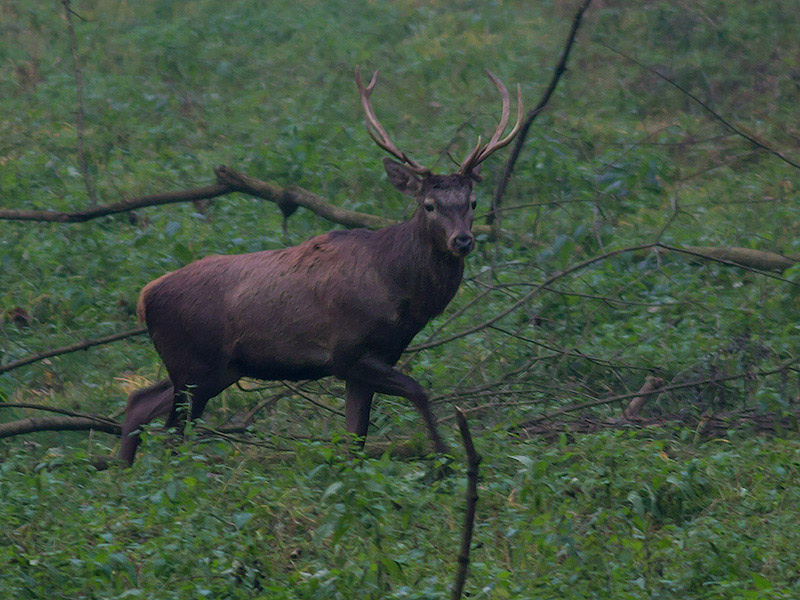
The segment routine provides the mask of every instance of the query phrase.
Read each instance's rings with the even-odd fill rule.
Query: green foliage
[[[454,462],[454,474],[440,481],[427,477],[433,465],[384,457],[344,459],[326,443],[293,442],[286,454],[243,448],[217,442],[202,444],[191,436],[186,445],[164,452],[152,443],[132,469],[96,472],[87,463],[96,447],[82,443],[69,450],[29,451],[9,444],[0,467],[0,517],[4,541],[0,555],[3,597],[182,598],[350,598],[445,598],[453,571],[463,508],[463,468]],[[800,499],[794,482],[800,473],[800,444],[795,440],[750,438],[734,435],[695,446],[675,437],[619,433],[585,437],[574,443],[552,444],[540,441],[514,444],[512,456],[506,436],[481,435],[482,462],[479,507],[469,587],[476,598],[791,598],[797,595],[796,567],[800,544],[793,508]]]
[[[454,396],[462,406],[485,406],[472,421],[484,460],[474,558],[467,586],[472,598],[797,598],[797,435],[786,431],[768,441],[733,432],[709,442],[686,430],[658,434],[610,433],[523,443],[504,434],[506,426],[572,403],[636,391],[650,372],[676,383],[768,370],[797,352],[799,268],[790,269],[778,280],[717,264],[646,251],[623,253],[562,277],[490,328],[408,357],[407,369],[438,396],[436,410],[447,416]],[[521,82],[527,108],[536,102],[558,57],[575,5],[568,2],[269,2],[73,1],[84,82],[87,163],[103,201],[207,184],[220,163],[258,177],[303,186],[344,207],[400,219],[410,208],[380,172],[380,152],[366,136],[353,84],[353,67],[381,69],[375,109],[397,143],[424,163],[447,171],[446,144],[459,157],[494,123],[500,107],[481,70],[490,68],[508,83]],[[446,598],[461,520],[463,473],[435,482],[425,461],[341,457],[341,420],[294,396],[254,425],[277,450],[190,438],[173,452],[164,450],[157,430],[147,434],[141,459],[132,470],[91,471],[89,459],[112,450],[112,440],[72,433],[43,434],[0,443],[0,594],[4,597]],[[800,4],[773,0],[679,3],[598,1],[587,14],[563,81],[530,132],[505,199],[500,243],[483,240],[468,262],[466,280],[448,312],[421,333],[417,342],[457,333],[505,310],[545,278],[609,250],[661,240],[670,244],[741,246],[800,256],[798,172],[734,136],[671,86],[622,59],[602,44],[618,47],[669,76],[750,133],[792,157],[798,152],[797,127]],[[275,206],[236,194],[204,205],[171,205],[74,225],[0,222],[0,364],[56,346],[134,326],[137,292],[147,281],[207,254],[247,252],[293,245],[332,226],[299,209],[285,232]],[[0,0],[0,204],[5,208],[73,210],[88,206],[76,155],[75,85],[61,4]],[[144,337],[57,358],[0,376],[0,401],[34,401],[107,415],[123,409],[127,392],[159,378],[159,360]],[[713,412],[745,407],[781,414],[797,409],[796,372],[679,390],[651,400],[648,414]],[[406,401],[382,397],[376,403],[369,443],[390,445],[407,436],[424,453],[422,426]],[[211,403],[206,418],[215,425],[254,404],[254,395],[233,388]],[[493,157],[475,194],[484,215],[503,160]],[[311,390],[330,407],[342,401],[336,384]],[[2,421],[31,416],[24,410],[2,409]],[[615,404],[595,414],[619,414]]]

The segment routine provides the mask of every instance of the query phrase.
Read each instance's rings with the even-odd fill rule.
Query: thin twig
[[[409,348],[409,352],[414,352],[438,346],[485,329],[508,315],[529,301],[542,290],[561,278],[598,262],[620,254],[649,249],[659,245],[657,244],[645,244],[616,249],[585,260],[553,275],[542,282],[512,305],[491,318],[468,329],[437,340],[431,340]]]
[[[92,207],[98,203],[97,192],[89,174],[84,149],[84,120],[83,81],[78,56],[76,38],[72,20],[73,11],[70,6],[70,0],[62,0],[66,18],[72,57],[77,99],[76,129],[77,133],[77,147],[79,166]]]
[[[145,327],[140,327],[115,334],[96,339],[90,340],[61,347],[29,356],[12,362],[5,365],[0,365],[0,374],[8,372],[23,366],[31,364],[51,357],[63,355],[135,336],[148,332]]]
[[[796,168],[800,169],[800,165],[757,139],[732,123],[713,109],[708,104],[668,77],[655,69],[644,64],[636,59],[613,47],[601,42],[604,47],[621,56],[640,67],[655,75],[677,89],[699,105],[708,113],[730,131],[735,134],[747,140],[756,146],[775,156],[784,162]]]
[[[49,406],[32,403],[12,403],[0,402],[0,409],[5,408],[12,408],[23,409],[38,410],[60,414],[67,416],[83,418],[104,422],[110,425],[119,425],[116,421],[112,419],[98,415]]]
[[[665,386],[648,391],[640,391],[613,396],[584,403],[571,405],[534,418],[522,424],[512,426],[510,430],[522,428],[546,420],[551,420],[560,415],[598,406],[605,405],[640,396],[646,396],[663,393],[675,390],[695,387],[727,381],[756,377],[763,377],[773,375],[785,371],[800,361],[800,356],[796,356],[782,363],[774,369],[756,372],[748,371],[732,375],[714,377],[684,383]]]
[[[342,417],[346,417],[344,413],[338,410],[328,406],[316,400],[296,387],[285,381],[281,382],[290,390],[297,395],[315,406]]]
[[[457,558],[458,564],[452,595],[453,600],[461,600],[468,569],[470,549],[474,526],[476,507],[478,497],[477,492],[478,470],[481,457],[476,453],[464,412],[456,406],[455,412],[458,425],[467,457],[467,475],[466,506],[459,553]]]
[[[502,176],[498,182],[492,201],[492,212],[487,215],[486,222],[490,226],[496,221],[503,197],[527,136],[530,127],[538,115],[546,107],[562,76],[566,69],[566,65],[584,13],[589,7],[591,0],[585,0],[575,14],[567,40],[554,71],[550,82],[539,102],[527,115],[518,135],[515,140],[511,154],[507,162]]]

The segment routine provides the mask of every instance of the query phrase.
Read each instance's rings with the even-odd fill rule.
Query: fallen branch
[[[683,250],[704,258],[723,261],[762,271],[782,272],[797,264],[798,260],[790,258],[774,252],[737,247],[712,247],[682,246]]]
[[[120,340],[146,333],[147,329],[143,327],[133,329],[96,339],[90,340],[61,347],[29,356],[12,362],[5,365],[0,365],[0,374],[8,372],[23,366],[31,364],[51,357],[63,355]]]
[[[295,204],[307,209],[329,221],[349,227],[360,227],[375,229],[392,224],[392,220],[382,217],[341,208],[334,205],[317,195],[297,186],[282,187],[276,184],[251,177],[237,172],[227,166],[220,166],[215,171],[218,181],[227,185],[233,191],[243,192],[276,203],[291,201]]]
[[[116,423],[112,423],[100,418],[74,417],[63,416],[65,417],[33,417],[0,424],[0,439],[30,433],[48,431],[80,431],[95,430],[119,436],[121,435],[121,426]]]
[[[481,458],[475,450],[464,412],[456,406],[455,412],[458,425],[467,457],[467,475],[466,506],[459,553],[457,558],[458,564],[452,595],[452,600],[461,600],[469,563],[469,555],[475,520],[476,506],[478,498],[477,491],[478,469]]]
[[[530,128],[537,116],[546,107],[562,76],[566,69],[567,61],[581,23],[583,15],[590,5],[591,0],[585,0],[574,16],[568,37],[552,76],[551,80],[543,95],[535,107],[528,112],[519,133],[516,138],[511,154],[505,166],[503,174],[498,183],[492,201],[492,208],[486,218],[486,223],[491,226],[496,219],[503,197]]]

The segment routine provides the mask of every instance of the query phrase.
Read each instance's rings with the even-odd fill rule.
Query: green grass
[[[522,442],[502,432],[506,426],[567,404],[636,391],[650,372],[674,383],[767,370],[797,353],[799,269],[782,273],[787,281],[667,254],[623,254],[563,278],[492,328],[410,357],[406,368],[437,396],[437,414],[447,417],[458,392],[496,382],[489,394],[457,397],[465,408],[492,403],[470,419],[484,460],[474,562],[467,586],[471,598],[797,598],[795,526],[798,434],[754,438],[747,428],[710,441],[687,431],[593,434],[554,442]],[[298,184],[344,207],[400,219],[410,208],[381,172],[381,152],[366,135],[353,81],[354,66],[382,71],[373,106],[394,140],[420,161],[445,171],[451,166],[439,153],[451,140],[458,159],[496,122],[500,102],[482,72],[487,66],[508,84],[521,83],[527,108],[535,103],[550,78],[576,6],[574,2],[270,2],[228,1],[122,3],[98,0],[73,3],[85,87],[87,159],[102,201],[207,184],[219,163],[283,185]],[[100,434],[42,434],[0,442],[0,594],[12,597],[132,597],[445,598],[452,577],[463,503],[463,473],[434,483],[426,475],[431,463],[390,458],[346,461],[336,439],[343,422],[294,396],[257,420],[252,437],[277,443],[285,452],[225,442],[192,442],[170,454],[153,433],[133,470],[93,472],[88,460],[113,450],[114,440]],[[468,263],[466,281],[449,310],[416,340],[458,332],[503,310],[547,276],[611,249],[651,242],[668,222],[661,239],[671,244],[744,246],[800,256],[798,171],[731,134],[681,93],[604,47],[617,47],[671,77],[747,131],[796,160],[800,146],[797,126],[800,7],[788,2],[596,2],[585,18],[566,76],[529,135],[506,197],[501,241],[482,240]],[[0,222],[0,362],[134,326],[137,293],[146,282],[206,254],[248,252],[291,245],[333,227],[301,209],[291,218],[285,235],[275,206],[238,194],[215,200],[202,214],[192,205],[172,205],[75,225]],[[0,1],[0,207],[78,210],[88,203],[76,156],[75,89],[64,14],[58,3]],[[158,357],[143,337],[36,364],[0,376],[0,401],[37,402],[104,414],[119,412],[130,390],[160,377]],[[797,372],[686,389],[650,401],[646,411],[700,413],[742,408],[790,414],[798,404]],[[412,443],[425,449],[421,423],[406,401],[381,397],[376,404],[370,444]],[[210,404],[206,421],[216,426],[266,394],[231,389]],[[505,156],[490,158],[476,192],[480,214],[487,208]],[[341,389],[310,387],[329,406],[341,406]],[[8,318],[17,307],[33,317],[26,327]],[[29,411],[2,409],[2,421],[32,416]],[[597,409],[602,417],[620,412],[617,405]]]

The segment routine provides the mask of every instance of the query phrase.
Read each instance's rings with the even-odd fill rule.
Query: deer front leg
[[[347,372],[345,378],[349,386],[350,382],[362,384],[379,393],[404,397],[411,401],[422,417],[427,429],[429,437],[436,451],[442,454],[448,454],[448,449],[440,437],[437,427],[429,406],[428,395],[419,383],[409,376],[405,375],[388,364],[376,358],[366,356],[359,359]]]

